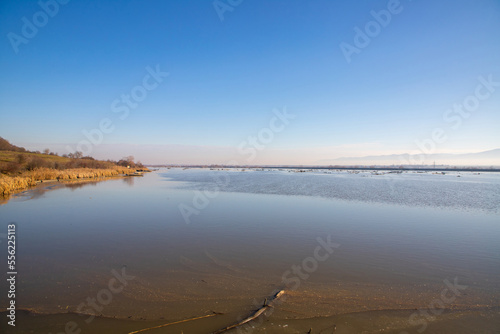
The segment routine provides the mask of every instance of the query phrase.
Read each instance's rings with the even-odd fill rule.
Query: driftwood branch
[[[273,296],[268,303],[267,298],[266,299],[263,306],[259,309],[257,310],[248,317],[241,321],[233,325],[224,328],[212,333],[213,334],[219,334],[227,331],[241,326],[256,319],[263,314],[270,308],[272,308],[275,301],[282,296],[285,292],[284,290],[281,290]]]

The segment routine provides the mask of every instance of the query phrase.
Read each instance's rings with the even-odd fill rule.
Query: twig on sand
[[[214,314],[211,314],[203,316],[192,318],[174,322],[161,325],[144,329],[139,330],[128,333],[129,334],[134,334],[147,331],[150,330],[168,326],[171,325],[182,323],[199,319],[210,317],[222,314],[223,313],[215,313],[214,311]]]
[[[283,295],[286,292],[283,290],[281,290],[273,296],[269,302],[267,302],[267,297],[266,299],[263,306],[252,314],[252,315],[237,323],[233,325],[224,328],[212,333],[213,334],[219,334],[238,327],[256,319],[267,311],[268,309],[273,307],[274,301]]]

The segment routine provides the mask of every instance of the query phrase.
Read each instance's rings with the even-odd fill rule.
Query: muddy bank
[[[344,314],[328,317],[323,317],[304,319],[284,319],[271,315],[250,323],[242,327],[230,330],[227,334],[244,333],[258,333],[281,334],[292,333],[333,334],[382,333],[396,334],[407,333],[440,333],[444,334],[477,333],[497,333],[500,326],[500,307],[487,308],[451,310],[447,309],[436,315],[429,315],[428,319],[422,317],[410,319],[417,310],[392,310],[370,311]],[[27,333],[54,333],[65,332],[65,327],[68,323],[83,333],[98,333],[121,334],[145,330],[140,333],[178,333],[209,334],[228,324],[233,320],[234,314],[216,314],[210,313],[193,316],[193,320],[185,319],[178,319],[174,321],[158,320],[152,321],[142,320],[119,319],[104,317],[96,317],[88,323],[84,322],[87,317],[72,313],[62,314],[42,315],[31,313],[27,311],[18,311],[15,331],[3,321],[0,325],[0,331],[7,334],[12,333],[20,334]],[[7,312],[1,312],[0,316],[5,317]],[[158,326],[163,327],[147,330]]]

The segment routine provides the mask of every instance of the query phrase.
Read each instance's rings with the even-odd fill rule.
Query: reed
[[[37,168],[31,171],[26,171],[16,176],[12,176],[0,174],[0,195],[8,195],[16,191],[23,190],[36,185],[41,181],[54,180],[60,180],[93,179],[103,177],[111,177],[133,172],[136,170],[122,167],[116,167],[114,168],[99,169],[85,168],[78,168],[62,170],[58,170],[50,168]]]

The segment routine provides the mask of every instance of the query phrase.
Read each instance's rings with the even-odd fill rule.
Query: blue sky
[[[444,130],[446,140],[434,143],[433,152],[476,152],[500,147],[500,86],[493,86],[493,92],[480,87],[480,91],[489,93],[460,124],[442,117],[455,104],[463,104],[481,85],[480,78],[500,83],[500,0],[449,0],[355,1],[218,1],[219,8],[231,8],[219,15],[212,1],[73,1],[58,5],[58,12],[50,18],[36,1],[3,1],[0,5],[0,136],[31,149],[49,148],[64,154],[87,139],[82,132],[96,130],[103,119],[110,120],[112,128],[86,150],[93,156],[117,158],[131,154],[146,163],[222,163],[232,160],[250,163],[307,164],[330,158],[424,151],[415,143],[432,140],[432,131],[437,128]],[[149,70],[157,67],[168,74],[123,120],[113,110],[112,103],[141,85]],[[276,110],[285,109],[295,117],[279,131],[273,131],[272,138],[252,144],[248,136],[265,135]],[[355,47],[356,26],[365,34],[367,25],[372,28],[370,42],[347,60],[340,46],[344,42]],[[37,34],[28,38],[23,35],[24,17],[31,23],[38,18]],[[371,11],[390,13],[390,22],[384,26],[376,22]],[[55,0],[40,1],[53,9]],[[14,35],[24,39],[25,43],[13,42]]]

